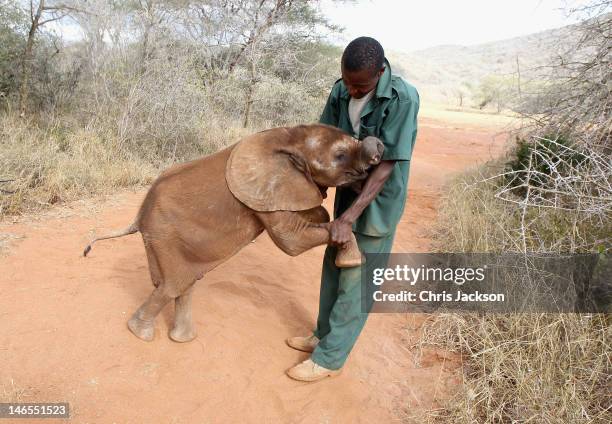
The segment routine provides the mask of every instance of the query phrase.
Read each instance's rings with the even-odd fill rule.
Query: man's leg
[[[338,292],[340,273],[341,268],[338,268],[335,263],[337,248],[332,246],[327,246],[322,266],[319,305],[319,311],[316,328],[311,336],[299,336],[290,338],[286,340],[287,344],[291,347],[295,349],[307,352],[312,352],[321,338],[322,338],[331,331],[329,320],[330,314],[338,296]]]
[[[316,328],[314,334],[319,340],[326,336],[331,330],[329,320],[331,312],[338,295],[339,282],[341,269],[335,265],[335,259],[337,248],[332,246],[327,246],[325,253],[322,267],[319,304],[319,310]]]
[[[337,274],[329,272],[328,276],[337,278],[325,278],[326,265],[329,261],[326,253],[326,258],[324,262],[324,274],[322,278],[321,296],[318,325],[315,335],[321,339],[311,357],[312,361],[318,365],[331,370],[340,369],[344,364],[359,335],[365,324],[368,314],[362,310],[361,267],[336,269]],[[393,241],[393,234],[386,237],[373,237],[356,234],[360,250],[366,253],[390,253]],[[386,259],[382,259],[385,263],[380,266],[386,266]]]

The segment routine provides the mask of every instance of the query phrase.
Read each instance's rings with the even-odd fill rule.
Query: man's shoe
[[[289,377],[295,380],[309,382],[313,382],[329,377],[337,376],[341,373],[341,369],[337,370],[331,370],[318,365],[309,359],[291,368],[286,372]]]
[[[310,336],[302,337],[293,337],[286,340],[287,345],[297,350],[307,352],[313,352],[320,340],[314,335]]]

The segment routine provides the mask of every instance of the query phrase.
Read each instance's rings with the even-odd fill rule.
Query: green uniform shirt
[[[403,212],[406,198],[410,161],[415,142],[417,130],[417,117],[419,106],[419,96],[416,89],[398,76],[392,75],[389,63],[385,58],[386,68],[377,85],[375,95],[362,110],[359,134],[354,134],[348,111],[350,96],[342,80],[338,80],[333,87],[320,119],[321,123],[337,127],[361,140],[368,136],[378,137],[383,143],[385,148],[382,160],[397,160],[390,176],[379,194],[363,212],[353,226],[353,231],[361,234],[378,237],[389,235],[394,232]],[[334,207],[334,217],[338,218],[353,202],[359,195],[349,188],[337,188]]]

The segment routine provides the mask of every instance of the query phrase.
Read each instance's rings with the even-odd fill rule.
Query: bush
[[[509,187],[516,188],[513,193],[523,198],[526,196],[527,187],[545,187],[554,175],[568,176],[571,170],[580,166],[587,158],[584,154],[576,150],[578,148],[575,143],[570,142],[568,138],[563,136],[546,135],[531,142],[519,137],[516,138],[516,144],[511,161],[507,162],[505,172],[506,183]]]

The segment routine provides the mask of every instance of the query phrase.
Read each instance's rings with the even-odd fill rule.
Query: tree
[[[455,97],[457,101],[457,105],[462,108],[465,98],[465,97],[468,92],[474,90],[469,82],[462,82],[458,87],[453,90],[454,97]]]
[[[515,86],[513,77],[496,75],[491,74],[483,78],[478,85],[473,90],[473,98],[476,102],[476,106],[480,109],[484,109],[488,104],[494,104],[498,113],[510,105],[512,99],[515,93]]]
[[[260,0],[254,1],[226,0],[188,1],[184,23],[185,32],[193,37],[207,50],[204,55],[206,58],[205,67],[212,71],[208,76],[210,81],[228,77],[242,79],[245,95],[242,121],[244,127],[248,125],[258,83],[261,81],[261,66],[274,67],[274,62],[292,57],[289,61],[297,62],[296,57],[307,42],[316,40],[317,29],[324,27],[333,30],[337,30],[315,9],[316,1],[300,0]],[[237,73],[238,67],[247,72]]]
[[[29,91],[29,83],[35,39],[42,26],[51,22],[60,20],[76,12],[82,12],[83,10],[75,6],[65,3],[53,3],[46,0],[39,0],[37,5],[33,0],[29,1],[29,27],[26,41],[21,59],[21,78],[19,92],[19,106],[20,116],[24,117],[26,113]]]
[[[0,98],[8,98],[10,94],[16,90],[18,86],[17,72],[14,70],[18,67],[20,60],[20,52],[22,52],[24,47],[24,41],[27,30],[28,21],[26,15],[13,1],[1,0],[0,3]]]

